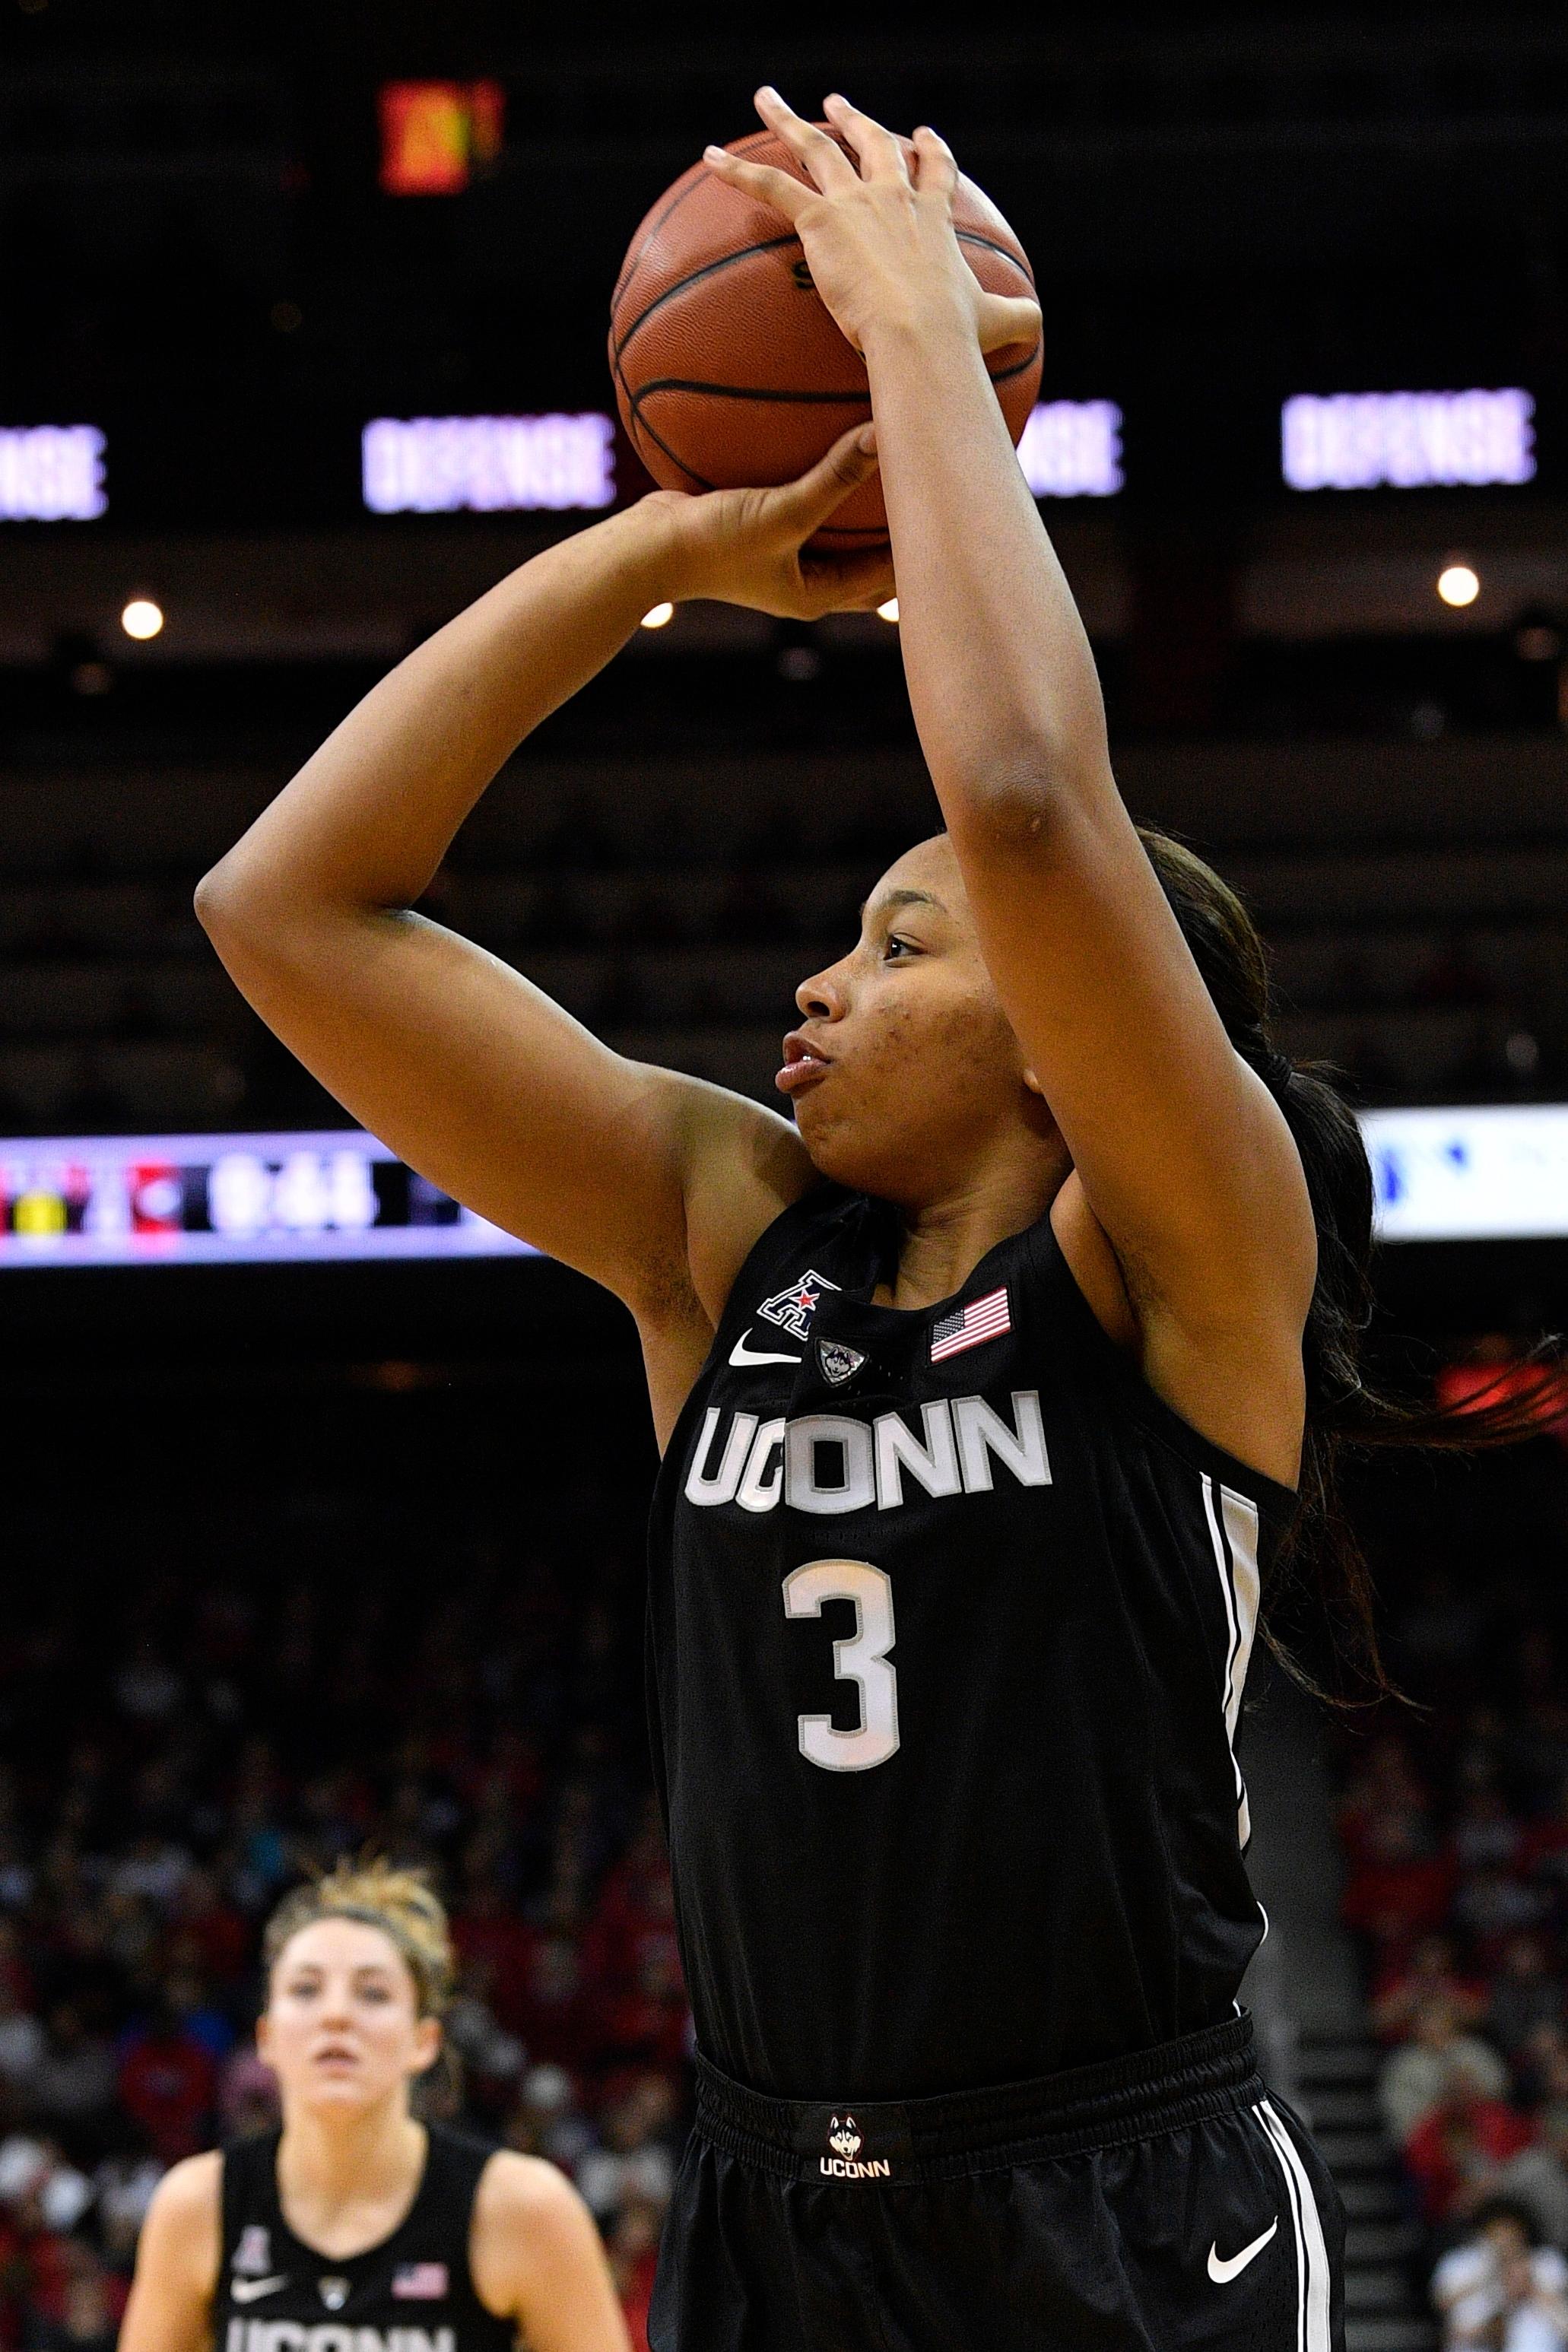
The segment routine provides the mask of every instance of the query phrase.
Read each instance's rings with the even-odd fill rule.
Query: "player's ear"
[[[270,2051],[272,2036],[270,2018],[265,2010],[257,2018],[254,2035],[255,2047],[258,2054],[264,2063],[272,2064]]]
[[[1026,1087],[1030,1091],[1043,1097],[1044,1089],[1033,1067],[1026,1066],[1022,1074]]]
[[[413,2039],[410,2071],[412,2074],[422,2075],[435,2064],[440,2053],[444,2039],[443,2029],[439,2019],[427,2016],[416,2020]]]

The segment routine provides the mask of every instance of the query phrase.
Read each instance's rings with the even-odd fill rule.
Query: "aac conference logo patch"
[[[809,1337],[811,1321],[823,1292],[839,1287],[812,1269],[795,1282],[763,1302],[756,1311],[760,1318],[781,1328],[804,1343]]]

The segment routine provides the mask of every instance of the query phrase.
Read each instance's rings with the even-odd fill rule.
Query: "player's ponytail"
[[[1243,902],[1200,857],[1165,834],[1141,827],[1142,843],[1237,1051],[1260,1075],[1279,1105],[1301,1157],[1317,1230],[1319,1271],[1303,1337],[1307,1407],[1298,1514],[1265,1607],[1264,1639],[1296,1679],[1318,1688],[1270,1629],[1291,1584],[1310,1586],[1324,1614],[1336,1654],[1353,1685],[1376,1696],[1392,1688],[1379,1654],[1372,1585],[1366,1562],[1340,1496],[1340,1469],[1347,1451],[1394,1446],[1469,1450],[1506,1444],[1543,1431],[1563,1410],[1563,1351],[1556,1342],[1534,1349],[1524,1380],[1512,1370],[1458,1406],[1412,1402],[1379,1389],[1366,1376],[1363,1349],[1372,1310],[1373,1176],[1357,1122],[1327,1064],[1294,1064],[1273,1039],[1268,954]]]

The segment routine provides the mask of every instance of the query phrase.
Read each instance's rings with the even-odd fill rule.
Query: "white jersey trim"
[[[1222,1686],[1224,1717],[1237,1793],[1238,1841],[1244,1851],[1250,1839],[1250,1816],[1246,1789],[1236,1751],[1243,1696],[1256,1632],[1260,1599],[1260,1579],[1258,1564],[1259,1517],[1256,1504],[1223,1485],[1217,1490],[1207,1473],[1201,1475],[1204,1507],[1226,1612],[1227,1643]]]

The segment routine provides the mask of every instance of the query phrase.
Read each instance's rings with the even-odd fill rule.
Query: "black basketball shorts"
[[[1249,2020],[1243,2016],[1121,2061],[986,2091],[894,2103],[799,2104],[756,2095],[699,2059],[697,2121],[676,2183],[648,2326],[652,2352],[1342,2352],[1342,2208],[1322,2162],[1299,2122],[1257,2075]]]

